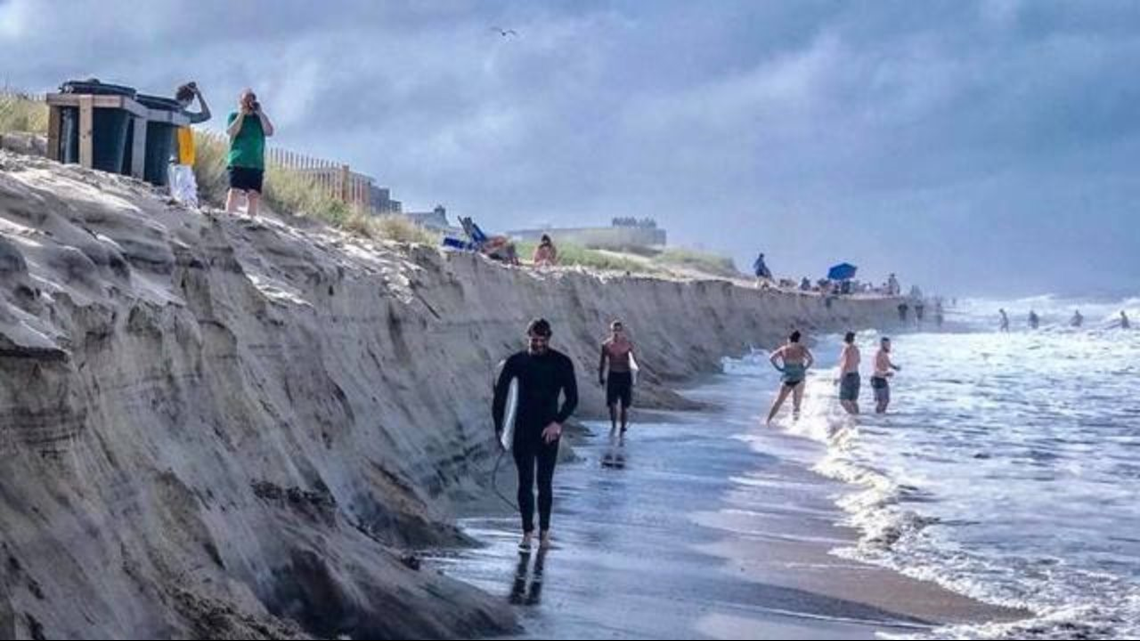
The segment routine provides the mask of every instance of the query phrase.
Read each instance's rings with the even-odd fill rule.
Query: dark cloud
[[[732,252],[743,265],[762,247],[780,272],[818,274],[831,260],[851,259],[875,277],[895,270],[945,289],[1070,290],[1095,285],[1128,287],[1140,267],[1135,240],[1140,226],[1130,214],[1140,190],[1132,169],[1139,155],[1135,105],[1140,89],[1130,76],[1140,60],[1140,5],[1127,2],[731,2],[346,2],[328,6],[306,3],[59,2],[0,1],[0,49],[8,82],[28,88],[47,88],[68,77],[92,74],[162,92],[189,77],[197,78],[221,112],[246,84],[256,87],[279,126],[280,144],[349,162],[381,180],[415,208],[442,203],[501,228],[544,222],[563,224],[606,221],[613,215],[655,216],[678,241]],[[491,26],[514,27],[521,37],[504,39]]]

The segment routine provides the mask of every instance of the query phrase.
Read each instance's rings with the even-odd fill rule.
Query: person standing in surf
[[[840,354],[840,374],[839,381],[840,389],[839,396],[842,407],[851,415],[859,415],[858,399],[861,383],[859,371],[861,360],[860,350],[855,344],[855,332],[847,332],[844,339],[845,344]]]
[[[876,413],[885,414],[890,403],[890,386],[889,379],[893,376],[895,371],[901,371],[901,367],[894,365],[890,358],[891,346],[891,340],[887,337],[883,337],[880,344],[880,348],[875,358],[874,367],[874,374],[871,379],[871,385],[874,392],[876,404]]]
[[[1005,332],[1010,332],[1010,322],[1006,312],[1003,307],[1002,309],[999,309],[1000,317],[1000,331]]]
[[[598,374],[599,385],[606,388],[606,402],[611,416],[611,434],[617,430],[619,414],[622,435],[628,430],[628,411],[632,401],[634,346],[625,334],[622,322],[615,319],[610,325],[611,335],[602,343]]]
[[[1123,309],[1120,313],[1120,329],[1130,329],[1131,325],[1129,318]]]
[[[786,344],[772,353],[769,359],[772,364],[781,374],[781,385],[777,396],[773,403],[766,422],[770,425],[789,395],[793,394],[793,416],[798,417],[800,412],[806,381],[806,371],[814,364],[814,357],[808,348],[801,344],[801,334],[798,330],[791,333]]]
[[[553,503],[552,484],[564,422],[574,413],[578,402],[577,384],[572,359],[549,347],[552,331],[549,322],[544,319],[535,319],[527,328],[528,348],[508,358],[495,386],[492,410],[496,434],[501,438],[508,394],[512,379],[518,379],[518,402],[512,449],[518,473],[518,505],[524,534],[519,548],[528,552],[534,540],[535,482],[538,486],[538,505],[541,549],[548,549],[551,544],[551,514]]]

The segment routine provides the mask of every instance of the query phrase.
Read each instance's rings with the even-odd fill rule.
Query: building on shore
[[[667,234],[665,229],[658,227],[656,220],[629,218],[614,218],[609,227],[543,228],[514,230],[506,233],[514,239],[525,241],[537,241],[545,234],[550,235],[556,243],[569,243],[593,248],[619,250],[634,248],[646,248],[661,247],[667,245]]]

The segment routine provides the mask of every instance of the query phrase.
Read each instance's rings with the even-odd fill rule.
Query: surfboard
[[[629,357],[629,361],[632,383],[632,384],[636,386],[638,381],[639,373],[639,366],[632,352],[630,352]]]
[[[500,443],[504,451],[510,451],[512,447],[518,406],[519,388],[518,377],[511,379],[507,392],[506,405],[502,425],[500,425]]]

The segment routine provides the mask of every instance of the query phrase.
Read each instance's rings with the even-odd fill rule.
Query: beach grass
[[[641,261],[614,252],[592,249],[579,245],[564,243],[557,245],[558,257],[558,264],[564,266],[580,266],[591,269],[614,271],[627,271],[635,273],[661,273],[662,269],[647,261]],[[538,243],[533,241],[522,241],[515,243],[519,256],[525,260],[532,256]]]
[[[737,277],[742,276],[733,260],[729,257],[713,253],[681,248],[667,248],[652,258],[653,262],[666,268],[673,267],[679,267],[715,276],[728,277]]]
[[[28,132],[46,135],[48,127],[48,108],[45,102],[29,98],[19,94],[6,94],[0,93],[0,133]]]
[[[360,208],[344,202],[310,176],[300,171],[269,162],[266,169],[264,191],[264,203],[277,214],[317,220],[360,237],[405,243],[438,244],[441,240],[438,234],[422,228],[406,217],[398,214],[374,215]],[[196,141],[196,160],[194,169],[199,188],[199,196],[202,202],[219,208],[224,207],[228,183],[226,168],[227,147],[224,140],[210,136],[197,136]]]

